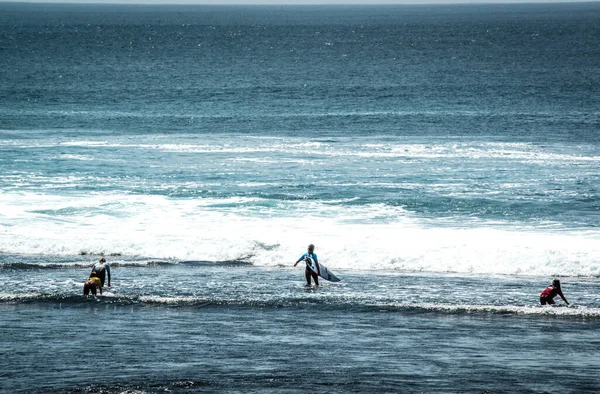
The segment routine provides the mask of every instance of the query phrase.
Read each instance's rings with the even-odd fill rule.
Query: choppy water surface
[[[234,7],[30,5],[0,4],[0,332],[0,391],[5,392],[453,392],[598,392],[600,297],[597,289],[600,272],[600,156],[598,43],[600,11],[598,4],[314,7]],[[291,266],[312,242],[320,259],[343,281],[306,289],[303,268]],[[113,287],[97,298],[82,297],[82,284],[100,255],[111,263]],[[555,278],[560,278],[570,306],[541,307],[538,294]]]

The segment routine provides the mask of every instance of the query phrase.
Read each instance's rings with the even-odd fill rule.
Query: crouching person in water
[[[100,279],[95,272],[91,272],[90,276],[86,282],[84,284],[83,290],[83,294],[87,296],[91,292],[95,296],[97,293],[97,289],[99,289],[100,293],[101,296],[102,294],[102,284]]]
[[[569,305],[569,303],[564,296],[561,290],[560,280],[555,279],[550,286],[543,290],[540,296],[540,301],[541,305],[551,304],[549,305],[555,304],[553,298],[559,295],[566,304]]]
[[[308,253],[304,253],[296,262],[294,265],[294,268],[299,262],[304,260],[306,262],[305,275],[307,283],[307,287],[311,285],[311,278],[314,279],[315,285],[319,286],[318,278],[318,274],[313,271],[310,266],[310,261],[309,257],[313,259],[318,270],[320,270],[317,256],[314,252],[314,245],[310,244],[308,247]]]

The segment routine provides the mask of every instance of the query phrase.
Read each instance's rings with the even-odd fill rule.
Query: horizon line
[[[294,0],[290,1],[280,0],[179,0],[172,1],[166,0],[0,0],[0,4],[48,4],[65,5],[70,4],[93,5],[216,5],[276,5],[280,6],[293,5],[477,5],[538,4],[566,4],[589,3],[600,3],[600,0],[577,0],[573,1],[563,0],[376,0],[372,1],[364,0]]]

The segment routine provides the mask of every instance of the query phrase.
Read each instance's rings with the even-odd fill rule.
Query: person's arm
[[[560,291],[559,289],[558,294],[567,305],[569,305],[569,303],[565,297],[564,296],[561,290]]]
[[[303,261],[306,255],[304,254],[294,263],[294,267],[296,267],[297,264],[301,261]]]
[[[102,294],[102,286],[98,286],[98,287],[100,294],[101,296]]]
[[[106,264],[106,269],[108,277],[108,282],[107,286],[110,287],[111,285],[111,278],[110,265],[108,264]]]

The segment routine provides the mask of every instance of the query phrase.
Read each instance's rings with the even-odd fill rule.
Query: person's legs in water
[[[92,282],[87,281],[84,285],[83,292],[85,296],[89,295],[90,291],[91,291],[94,296],[97,294],[97,290],[96,285]]]
[[[311,276],[314,281],[316,286],[319,286],[318,275],[311,269],[307,267],[306,267],[305,271],[305,275],[307,283],[307,287],[311,285]]]
[[[547,304],[551,305],[555,304],[554,300],[552,298],[548,297],[540,297],[540,301],[541,305],[545,305]]]
[[[309,286],[311,285],[311,281],[312,271],[310,268],[306,267],[305,270],[305,275],[307,283],[307,286]]]

